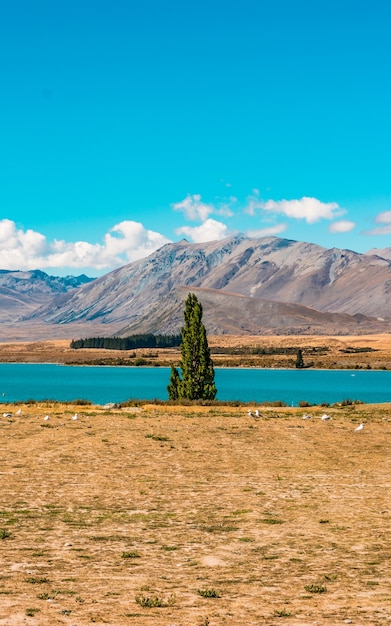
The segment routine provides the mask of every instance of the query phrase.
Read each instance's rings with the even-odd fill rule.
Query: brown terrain
[[[170,334],[178,331],[182,325],[184,302],[189,291],[196,293],[204,308],[204,322],[209,334],[287,335],[294,334],[355,335],[391,332],[391,261],[376,254],[359,254],[349,250],[328,249],[312,244],[273,237],[251,238],[239,234],[220,241],[192,244],[184,240],[165,245],[147,257],[133,262],[73,289],[70,285],[61,285],[62,293],[58,293],[58,279],[47,276],[26,285],[16,272],[12,279],[7,275],[2,278],[11,280],[15,307],[0,306],[0,320],[9,325],[7,333],[12,334],[12,324],[17,332],[28,332],[28,324],[34,324],[39,332],[46,333],[48,340],[68,331],[67,336],[92,336],[92,326],[101,326],[100,336],[105,330],[107,335],[119,332],[121,336],[140,333]],[[87,335],[74,335],[71,325],[88,327]],[[23,298],[34,297],[28,307]]]
[[[320,368],[354,368],[391,369],[391,334],[379,334],[377,335],[343,336],[241,336],[219,335],[207,337],[215,366],[280,367],[295,367],[296,350],[300,348],[303,353],[305,365]],[[179,349],[154,350],[140,349],[133,351],[125,351],[93,349],[70,349],[70,339],[27,342],[8,342],[0,343],[0,362],[50,362],[70,364],[95,364],[136,365],[138,360],[143,359],[147,365],[177,363],[180,357]],[[263,348],[268,354],[253,353]],[[272,350],[280,353],[270,354]]]
[[[123,409],[45,403],[4,407],[12,414],[0,417],[1,493],[0,528],[1,571],[0,576],[0,625],[81,626],[92,624],[159,626],[326,625],[384,626],[391,623],[391,520],[390,477],[391,405],[356,405],[326,409],[333,419],[322,422],[320,407],[310,409],[311,419],[302,420],[303,410],[288,408],[263,408],[259,420],[247,415],[247,407],[173,407],[148,405]],[[360,422],[366,424],[360,432],[354,431]],[[71,419],[77,410],[78,420]]]

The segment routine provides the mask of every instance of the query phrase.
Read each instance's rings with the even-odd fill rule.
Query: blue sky
[[[218,240],[238,231],[257,236],[273,235],[364,252],[370,249],[391,246],[391,3],[387,0],[264,0],[198,1],[190,4],[174,0],[139,2],[120,0],[14,0],[3,7],[0,23],[1,88],[0,145],[0,269],[42,269],[53,274],[86,272],[93,277],[148,254],[164,243],[185,237],[190,241]]]

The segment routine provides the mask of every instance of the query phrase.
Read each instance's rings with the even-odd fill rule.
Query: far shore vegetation
[[[326,369],[389,369],[388,363],[377,359],[378,349],[368,346],[345,346],[336,351],[326,344],[302,346],[294,345],[244,345],[224,345],[224,335],[220,344],[208,345],[214,367],[229,367],[305,369],[313,368]],[[171,367],[181,359],[182,334],[156,335],[148,333],[146,334],[136,334],[125,337],[93,337],[71,340],[70,347],[72,351],[78,351],[78,357],[66,360],[69,365],[81,364],[147,367]],[[122,352],[121,356],[114,356],[112,351]],[[91,356],[86,354],[91,350]]]
[[[84,348],[97,349],[120,350],[131,350],[139,348],[165,348],[178,347],[181,343],[182,339],[181,335],[156,335],[150,333],[146,334],[138,334],[125,337],[93,337],[75,340],[71,340],[70,349],[80,349]]]

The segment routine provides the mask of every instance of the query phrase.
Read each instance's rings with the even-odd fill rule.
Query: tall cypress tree
[[[202,319],[202,305],[194,294],[189,293],[185,303],[184,320],[184,326],[181,330],[182,339],[181,348],[181,359],[180,366],[182,373],[182,379],[174,366],[171,371],[170,383],[167,387],[170,399],[187,399],[194,400],[203,399],[214,400],[217,390],[214,381],[214,370],[206,335],[206,331]]]

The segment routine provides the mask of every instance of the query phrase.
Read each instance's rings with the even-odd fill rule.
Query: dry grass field
[[[310,409],[311,419],[302,420],[303,410],[288,408],[264,408],[260,420],[248,416],[246,407],[189,407],[145,406],[123,409],[47,404],[5,406],[13,415],[0,417],[1,493],[0,528],[0,625],[81,626],[92,624],[152,626],[331,625],[391,625],[391,405],[361,405],[327,409],[333,420],[321,421],[321,408]],[[361,433],[354,430],[360,422],[366,423]],[[71,419],[76,410],[79,420]]]
[[[391,334],[379,334],[375,335],[349,336],[241,336],[221,335],[207,337],[215,366],[278,367],[294,367],[296,358],[294,351],[298,348],[302,349],[305,362],[317,368],[391,368]],[[164,349],[154,350],[142,349],[127,351],[92,349],[71,350],[69,339],[23,342],[0,342],[0,362],[50,362],[79,364],[84,363],[94,364],[135,365],[135,358],[141,357],[148,360],[149,364],[169,365],[173,362],[178,362],[180,354],[178,349]],[[280,348],[294,350],[290,354],[251,354],[251,350],[259,348],[272,349]],[[220,349],[233,350],[232,354],[217,354],[216,350]],[[247,349],[247,354],[234,354],[235,349]]]

